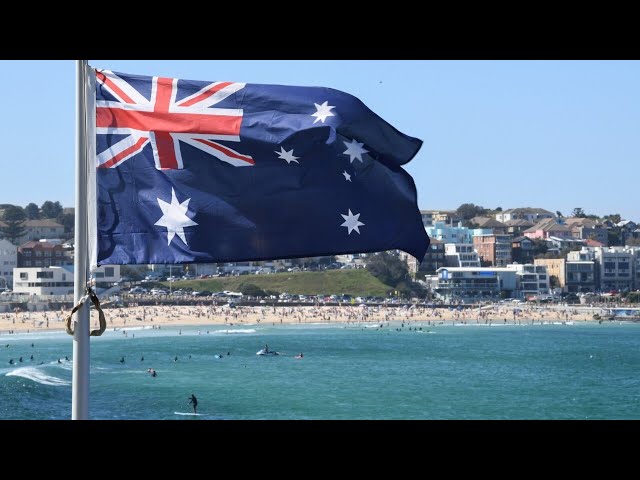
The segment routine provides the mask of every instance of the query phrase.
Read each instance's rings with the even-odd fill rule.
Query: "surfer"
[[[178,360],[178,356],[175,356],[174,358],[174,362],[177,362]]]
[[[197,403],[198,403],[197,399],[194,394],[192,394],[189,400],[189,404],[193,404],[194,415],[195,414],[197,413]]]
[[[125,361],[124,357],[121,357],[120,362],[122,364],[126,363],[125,362]]]
[[[265,343],[264,352],[265,353],[269,353],[268,345],[266,344]]]
[[[12,359],[10,359],[9,362],[10,365],[13,365],[14,364],[14,360]]]

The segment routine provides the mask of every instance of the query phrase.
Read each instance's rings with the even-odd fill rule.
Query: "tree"
[[[543,257],[538,257],[539,255],[543,255],[547,253],[548,249],[547,242],[543,239],[534,239],[533,242],[533,252],[532,252],[536,257],[537,258],[541,258]]]
[[[556,211],[557,218],[558,217],[564,217],[564,216],[561,211]]]
[[[368,271],[382,282],[388,285],[395,287],[401,282],[406,280],[408,275],[408,268],[405,262],[387,252],[382,252],[371,256],[370,256],[366,266]]]
[[[461,217],[465,220],[469,220],[474,217],[478,216],[482,216],[486,214],[488,210],[481,206],[477,206],[472,203],[466,203],[459,206],[456,210],[456,214]]]
[[[18,206],[8,205],[4,211],[3,220],[7,227],[2,228],[2,235],[12,243],[16,244],[17,240],[26,233],[26,229],[24,223],[26,219],[26,215],[23,209]]]
[[[501,212],[503,211],[502,207],[497,207],[495,210],[495,212]]]
[[[138,266],[122,265],[120,268],[120,272],[122,277],[127,277],[133,281],[138,281],[144,279],[145,275],[144,268],[145,270],[146,266]]]
[[[627,246],[640,246],[640,238],[628,238],[625,243],[626,243]]]
[[[604,218],[605,220],[609,220],[614,223],[616,224],[620,222],[622,219],[620,214],[616,213],[617,214],[610,214],[605,216]]]
[[[243,295],[257,297],[263,297],[267,295],[262,289],[254,284],[248,283],[242,283],[239,285],[240,291]]]
[[[68,213],[67,214],[61,213],[56,219],[57,222],[64,226],[64,231],[69,237],[73,237],[74,230],[75,226],[75,218],[74,214]]]
[[[584,212],[582,208],[577,207],[573,209],[572,216],[578,218],[586,218],[586,214]]]
[[[54,219],[61,215],[63,211],[63,207],[61,205],[59,201],[53,202],[49,201],[45,201],[41,207],[42,218],[50,219]]]
[[[29,203],[24,209],[26,215],[28,219],[32,220],[41,218],[40,217],[40,210],[38,206],[34,203]]]
[[[621,233],[618,228],[608,228],[607,231],[608,236],[608,240],[607,242],[609,246],[621,246],[622,244]]]

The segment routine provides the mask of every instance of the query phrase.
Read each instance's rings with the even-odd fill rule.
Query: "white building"
[[[505,267],[442,267],[437,270],[438,280],[437,292],[444,300],[455,300],[474,301],[499,298],[502,291],[506,291],[508,297],[519,298],[528,298],[536,296],[549,294],[549,282],[546,266],[527,264],[523,265],[517,264],[512,264]]]
[[[456,267],[480,267],[481,265],[480,259],[472,244],[458,243],[445,243],[445,258],[447,266]]]
[[[20,245],[32,240],[39,240],[43,238],[59,238],[64,236],[64,226],[52,219],[39,219],[35,220],[25,220],[24,225],[26,230],[24,235],[16,242]]]
[[[517,285],[516,289],[518,298],[528,298],[537,296],[550,294],[550,285],[549,276],[547,272],[547,268],[545,265],[523,264],[511,264],[505,268],[514,270],[516,274]]]
[[[640,247],[629,247],[614,246],[610,247],[584,247],[579,251],[570,252],[566,258],[571,261],[595,261],[595,286],[598,290],[606,292],[612,290],[623,291],[640,289]]]
[[[496,220],[503,222],[507,222],[513,220],[524,220],[529,221],[535,224],[541,220],[555,217],[555,214],[547,210],[540,208],[533,208],[526,207],[522,208],[518,208],[510,209],[500,212],[495,215]]]
[[[74,283],[73,265],[54,267],[36,267],[14,268],[14,274],[13,289],[15,293],[25,293],[37,295],[72,295],[74,290]],[[104,289],[110,287],[115,283],[120,281],[120,265],[102,266],[97,268],[93,273],[96,283],[96,291],[99,292]]]
[[[601,291],[612,291],[610,290],[625,291],[632,290],[634,286],[634,268],[636,265],[636,258],[640,252],[640,248],[626,247],[593,247],[595,256],[597,273],[599,280],[599,286]]]
[[[13,270],[17,265],[17,247],[7,240],[5,239],[0,239],[0,289],[4,288],[11,289],[13,285]]]

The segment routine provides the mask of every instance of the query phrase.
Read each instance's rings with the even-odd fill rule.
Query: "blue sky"
[[[399,130],[425,141],[420,153],[406,168],[416,181],[420,209],[454,209],[462,203],[474,203],[488,208],[534,206],[569,214],[575,206],[599,215],[618,212],[625,218],[640,220],[639,184],[640,176],[640,61],[220,61],[147,61],[89,60],[91,66],[124,72],[199,80],[217,80],[331,87],[351,93]],[[3,93],[0,177],[0,203],[25,204],[59,200],[65,206],[74,206],[74,107],[75,67],[73,61],[4,61],[0,61],[0,86]]]

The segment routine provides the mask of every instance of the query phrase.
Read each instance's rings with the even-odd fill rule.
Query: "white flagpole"
[[[87,168],[86,147],[87,143],[86,134],[86,90],[87,60],[77,60],[76,65],[76,153],[75,220],[74,305],[84,296],[88,277],[87,204]],[[77,312],[74,322],[73,355],[72,394],[72,420],[87,420],[89,415],[89,354],[90,350],[89,329],[89,301],[86,301]]]

